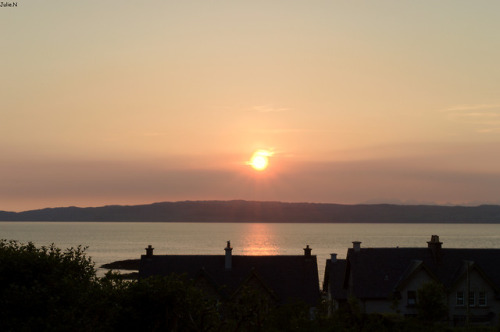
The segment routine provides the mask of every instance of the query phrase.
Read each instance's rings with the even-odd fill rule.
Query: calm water
[[[313,248],[312,253],[318,256],[319,277],[322,282],[325,262],[331,253],[337,253],[339,258],[345,258],[347,250],[354,240],[362,241],[362,247],[426,247],[432,233],[439,235],[444,247],[449,248],[459,247],[474,248],[500,248],[500,225],[486,224],[295,224],[231,223],[167,223],[73,222],[0,222],[0,238],[17,240],[23,242],[33,241],[38,246],[54,243],[63,249],[80,245],[88,246],[87,254],[93,258],[97,266],[117,260],[139,258],[148,244],[153,245],[156,254],[224,254],[224,249],[227,240],[231,240],[234,255],[301,255],[306,244]]]

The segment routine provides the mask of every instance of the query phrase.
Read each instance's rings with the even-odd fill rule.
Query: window
[[[462,291],[458,291],[456,294],[456,305],[459,306],[464,306],[465,302],[464,301],[464,292]]]
[[[475,306],[475,293],[474,291],[470,291],[469,294],[468,298],[468,302],[469,306]]]
[[[417,296],[416,291],[408,291],[407,294],[407,305],[410,306],[415,306],[416,304],[416,298]]]
[[[487,301],[486,292],[484,291],[480,291],[478,294],[478,305],[481,306],[485,306],[487,305]]]

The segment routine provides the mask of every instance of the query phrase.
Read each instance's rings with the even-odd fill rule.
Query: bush
[[[21,244],[16,241],[0,240],[0,330],[33,331],[96,330],[96,323],[93,311],[95,299],[94,294],[99,292],[94,265],[90,259],[85,256],[85,249],[80,246],[76,248],[70,248],[63,252],[54,246],[36,248],[33,243]]]
[[[215,300],[207,298],[202,292],[188,281],[178,276],[172,275],[164,277],[154,277],[132,281],[119,281],[120,286],[114,288],[116,296],[110,302],[118,308],[114,315],[114,330],[149,331],[216,331],[220,323]]]

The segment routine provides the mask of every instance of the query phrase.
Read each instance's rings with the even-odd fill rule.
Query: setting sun
[[[271,152],[264,150],[257,150],[252,156],[248,164],[258,171],[262,171],[266,169],[268,167],[269,163],[269,158],[272,154]]]
[[[264,170],[268,165],[268,159],[267,157],[258,155],[259,156],[254,156],[251,161],[251,164],[254,169],[259,170]]]

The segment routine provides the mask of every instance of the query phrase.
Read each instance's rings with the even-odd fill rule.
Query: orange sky
[[[23,0],[16,7],[0,8],[2,59],[0,89],[0,210],[15,211],[46,207],[77,205],[136,204],[170,200],[241,199],[346,203],[383,202],[459,204],[500,203],[500,74],[499,1],[440,1],[380,1],[365,3],[338,1],[172,1],[126,2],[122,1],[36,2]],[[257,173],[247,164],[253,153],[261,148],[272,152],[267,170]]]

